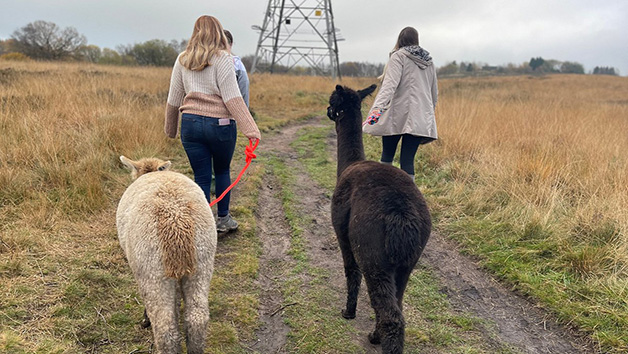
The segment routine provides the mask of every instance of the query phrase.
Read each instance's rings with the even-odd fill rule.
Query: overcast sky
[[[587,0],[425,0],[337,0],[332,3],[336,26],[345,40],[339,43],[340,62],[353,61],[384,63],[401,29],[407,26],[414,26],[420,32],[420,44],[431,53],[438,67],[454,60],[499,65],[510,63],[519,64],[529,61],[531,57],[579,62],[584,65],[586,71],[592,71],[595,66],[611,66],[619,69],[622,76],[628,75],[628,0],[591,1]],[[0,0],[0,39],[8,39],[14,31],[33,21],[42,20],[56,23],[60,27],[74,27],[87,38],[88,43],[113,49],[120,45],[140,43],[152,39],[177,40],[189,38],[195,19],[205,14],[216,16],[235,37],[234,52],[242,56],[255,53],[258,35],[250,26],[262,24],[268,0],[230,0],[216,1],[184,0],[169,1],[149,0]],[[292,0],[296,3],[309,3],[313,0]]]

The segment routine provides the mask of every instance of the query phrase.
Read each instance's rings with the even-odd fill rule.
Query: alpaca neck
[[[363,141],[362,137],[361,114],[359,110],[356,111],[353,116],[344,117],[343,122],[336,127],[337,135],[337,159],[338,163],[337,168],[337,176],[338,178],[347,167],[356,162],[365,160]],[[351,118],[356,116],[356,118]]]

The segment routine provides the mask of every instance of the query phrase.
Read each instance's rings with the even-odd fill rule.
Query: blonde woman
[[[193,170],[196,183],[200,185],[209,203],[212,178],[212,170],[216,180],[216,195],[222,194],[231,183],[230,166],[236,143],[238,126],[246,137],[254,141],[261,138],[260,132],[243,99],[237,84],[233,60],[228,51],[228,42],[220,22],[213,16],[201,16],[195,22],[193,32],[185,51],[178,56],[173,68],[167,102],[165,122],[165,132],[168,137],[176,137],[181,111],[181,140]],[[239,224],[229,214],[230,192],[217,205],[217,232],[226,232],[235,230]]]
[[[411,27],[406,27],[400,32],[395,46],[386,65],[381,86],[376,97],[363,130],[366,133],[377,136],[382,136],[382,153],[380,161],[387,164],[392,164],[398,143],[401,139],[400,167],[414,179],[414,161],[419,145],[428,143],[437,139],[437,133],[435,115],[435,108],[438,96],[438,92],[436,72],[432,58],[426,50],[419,46],[419,38],[417,30]]]

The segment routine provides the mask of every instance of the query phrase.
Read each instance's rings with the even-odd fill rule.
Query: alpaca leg
[[[153,337],[155,348],[155,353],[181,353],[180,336],[178,326],[178,320],[179,304],[175,302],[177,297],[176,291],[175,281],[170,279],[161,279],[150,282],[146,282],[139,285],[142,292],[142,296],[145,302],[147,315],[150,320],[153,331]]]
[[[147,328],[151,326],[150,318],[148,316],[146,309],[144,311],[143,320],[141,323],[141,327],[143,328]]]
[[[392,275],[380,275],[372,277],[365,277],[369,291],[369,296],[371,300],[371,304],[376,314],[376,323],[375,330],[369,335],[369,339],[372,344],[382,344],[382,353],[403,353],[405,329],[405,324],[403,316],[397,300],[395,284]]]
[[[398,304],[399,309],[403,311],[403,306],[402,302],[404,293],[407,286],[408,281],[412,271],[412,268],[408,268],[402,267],[403,268],[398,268],[395,277],[396,292],[396,296]]]
[[[351,319],[355,318],[356,314],[357,300],[361,284],[362,274],[356,262],[349,245],[341,247],[343,257],[347,288],[347,300],[345,309],[342,312],[342,316],[347,319]]]
[[[368,339],[370,343],[374,345],[378,345],[381,344],[381,330],[380,325],[381,321],[380,316],[380,311],[375,311],[375,322],[376,320],[375,328],[372,332],[368,334]]]
[[[400,354],[403,353],[405,332],[405,321],[401,311],[396,307],[397,311],[393,312],[388,320],[382,322],[382,330],[383,336],[381,341],[382,345],[382,353]]]
[[[354,267],[355,268],[347,269],[346,267],[345,271],[347,282],[347,287],[348,289],[346,306],[342,313],[343,317],[347,319],[352,319],[356,317],[357,300],[361,283],[362,274],[358,268]]]
[[[207,329],[209,321],[209,311],[208,296],[210,279],[211,275],[201,274],[196,274],[182,280],[182,286],[185,310],[184,311],[184,327],[186,335],[187,351],[190,354],[203,354],[207,335]]]

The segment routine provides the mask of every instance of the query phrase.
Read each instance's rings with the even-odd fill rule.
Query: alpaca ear
[[[122,155],[121,157],[120,155],[120,160],[124,166],[131,170],[132,171],[137,171],[138,169],[137,162],[134,161],[129,159]]]
[[[124,166],[131,170],[131,177],[134,181],[138,176],[139,170],[139,166],[138,162],[129,159],[124,156],[120,156],[120,159]]]
[[[367,96],[371,94],[377,87],[376,83],[362,90],[359,90],[358,93],[361,99],[363,99]]]
[[[158,166],[158,171],[164,171],[169,170],[171,166],[171,162],[169,160]]]

